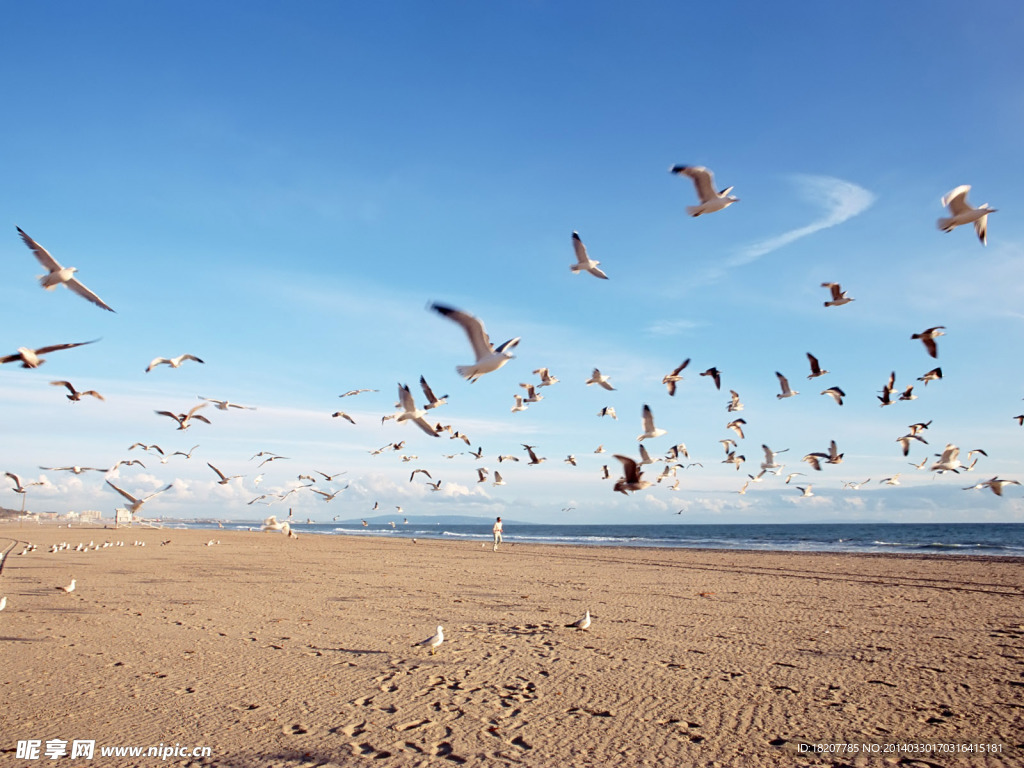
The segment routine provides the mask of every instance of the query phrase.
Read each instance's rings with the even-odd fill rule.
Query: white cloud
[[[730,263],[730,267],[749,263],[768,253],[779,249],[797,240],[825,229],[836,226],[863,212],[873,204],[875,197],[871,192],[853,183],[832,177],[823,176],[799,175],[795,178],[801,195],[810,201],[822,205],[825,210],[822,217],[809,224],[747,246]]]

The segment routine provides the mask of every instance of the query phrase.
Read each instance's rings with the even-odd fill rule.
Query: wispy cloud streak
[[[803,197],[824,207],[825,213],[821,218],[809,224],[747,246],[729,262],[729,266],[738,266],[750,263],[763,256],[811,234],[839,225],[868,209],[875,200],[874,194],[856,184],[832,177],[804,175],[797,175],[795,180]]]

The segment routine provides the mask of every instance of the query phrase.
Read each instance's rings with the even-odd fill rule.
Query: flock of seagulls
[[[703,466],[700,462],[682,463],[690,455],[684,443],[673,444],[663,457],[652,458],[642,443],[664,437],[668,431],[656,425],[651,405],[644,403],[641,410],[641,431],[637,438],[640,458],[622,452],[613,454],[622,467],[617,480],[605,464],[600,477],[612,480],[613,491],[630,494],[674,478],[673,490],[679,488],[677,470]],[[516,336],[494,346],[479,316],[435,302],[429,309],[459,325],[470,344],[474,362],[455,366],[457,373],[471,383],[496,372],[513,360],[521,338]],[[445,433],[472,448],[472,440],[463,432],[433,419],[435,410],[449,403],[449,395],[437,396],[421,374],[419,382],[425,401],[419,405],[408,384],[398,383],[396,411],[381,417],[381,421],[410,422],[431,438],[438,439]],[[77,268],[62,266],[50,253],[18,227],[19,236],[46,271],[40,278],[41,287],[51,291],[61,285],[103,310],[115,311],[77,278]],[[669,172],[691,179],[699,202],[686,208],[693,218],[720,212],[740,200],[731,194],[733,187],[717,190],[712,171],[702,166],[673,165]],[[939,219],[938,228],[946,232],[972,223],[981,243],[987,243],[987,217],[996,210],[986,204],[976,208],[967,203],[968,185],[953,189],[940,200],[950,216]],[[201,402],[184,410],[161,409],[154,412],[175,422],[177,431],[185,431],[197,423],[212,424],[202,410],[211,405],[220,411],[256,409],[227,400],[199,396]],[[544,398],[540,391],[559,382],[546,366],[532,371],[540,380],[520,383],[521,391],[514,394],[511,413],[521,413]],[[38,368],[51,353],[97,343],[93,340],[20,349],[0,358],[0,364],[18,362],[24,368]],[[318,488],[312,474],[298,474],[298,481],[310,481],[281,493],[261,493],[248,503],[276,503],[305,488],[328,503],[346,489]],[[577,230],[570,236],[575,260],[569,267],[574,274],[585,272],[600,280],[610,280],[599,261],[592,259]],[[736,440],[745,441],[745,418],[734,418],[724,425],[737,436],[723,441],[726,455],[723,461],[740,471],[746,460]],[[784,465],[776,463],[777,453],[762,445],[765,455],[758,475],[749,474],[739,493],[770,475],[779,475]],[[105,483],[128,502],[128,509],[136,515],[146,502],[174,487],[171,483],[147,495],[130,493],[107,479]],[[894,372],[878,398],[883,407],[918,398],[911,385],[897,391]],[[929,467],[935,473],[971,471],[958,461],[959,448],[951,444]],[[841,463],[843,455],[832,440],[828,451],[809,451],[803,459],[814,471],[822,471],[823,465]],[[938,358],[937,338],[944,335],[947,327],[940,324],[911,335],[911,340],[920,340],[930,358]],[[661,377],[669,397],[676,397],[692,359],[687,358]],[[202,358],[187,353],[172,357],[154,357],[144,370],[148,374],[161,365],[175,370],[187,362],[205,364]],[[830,295],[823,305],[831,311],[855,301],[838,282],[822,282]],[[49,384],[65,388],[68,401],[79,402],[84,398],[106,400],[97,390],[77,388],[70,380],[55,380]],[[121,466],[146,466],[142,461],[123,459],[107,469],[74,465],[42,468],[51,471],[68,471],[77,475],[92,471],[109,473]],[[913,427],[896,439],[905,457],[916,444],[928,444],[921,432],[926,426]],[[609,376],[596,367],[583,384],[616,393]],[[778,401],[800,396],[784,373],[775,371],[779,386]],[[224,472],[210,460],[206,462],[218,485],[227,485],[246,476]],[[431,491],[441,491],[444,482],[422,467],[413,469],[408,482],[423,474]],[[968,488],[988,488],[998,495],[1017,481],[995,478]],[[156,453],[163,464],[174,454],[191,458],[191,451],[166,454],[159,446],[137,443],[130,447]],[[829,374],[816,356],[808,351],[809,381]],[[714,365],[699,373],[721,391],[725,374]],[[834,384],[819,392],[841,407],[848,393]],[[738,391],[730,389],[726,410],[731,414],[745,410]],[[546,462],[536,445],[522,444],[530,466]],[[15,493],[24,495],[35,483],[22,481],[15,473],[7,472]],[[290,524],[269,517],[263,529],[292,533]],[[658,462],[665,464],[655,482],[644,478],[644,468]],[[263,450],[252,457],[264,459],[259,466],[289,458]],[[942,379],[942,369],[937,367],[917,379],[925,385]],[[618,420],[615,406],[603,406],[597,416]],[[344,398],[380,391],[372,388],[357,388],[338,396]],[[492,478],[487,467],[476,467],[477,484]],[[353,415],[340,409],[330,415],[356,425]],[[401,451],[402,441],[371,452],[378,455],[387,450]],[[492,486],[507,484],[499,472],[493,472]],[[501,454],[497,461],[520,461],[514,454]],[[843,488],[856,490],[864,484],[844,481]],[[469,454],[480,461],[484,450],[479,446]],[[571,454],[563,462],[576,468],[579,462]],[[898,484],[899,473],[880,482]],[[804,496],[813,495],[809,484],[799,489]],[[402,454],[402,461],[413,461],[418,457]],[[925,460],[913,465],[922,469],[929,463]],[[321,473],[330,483],[336,475]],[[1015,419],[1024,425],[1024,413]],[[258,486],[262,474],[253,481]]]

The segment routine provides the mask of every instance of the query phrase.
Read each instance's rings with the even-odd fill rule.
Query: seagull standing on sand
[[[589,628],[591,624],[591,617],[589,613],[589,609],[587,609],[584,616],[580,619],[570,624],[566,625],[567,628],[574,628],[580,630],[585,630]]]
[[[600,262],[590,259],[586,249],[575,230],[572,234],[572,242],[575,253],[577,259],[577,263],[571,265],[570,269],[574,274],[578,274],[582,271],[588,272],[596,277],[603,279],[608,279],[608,276],[599,267]]]
[[[73,578],[68,585],[56,588],[68,593],[70,593],[74,591],[76,587],[76,580]]]
[[[971,185],[962,185],[953,189],[941,199],[941,205],[948,208],[951,216],[947,218],[940,218],[937,222],[938,228],[945,232],[950,232],[956,227],[973,222],[977,236],[983,245],[987,245],[987,216],[998,209],[989,208],[988,203],[983,204],[976,208],[967,203],[966,197]]]
[[[413,645],[414,647],[419,646],[429,647],[432,656],[435,652],[435,651],[444,641],[443,627],[439,624],[434,635]]]
[[[47,270],[47,274],[40,277],[40,284],[47,290],[53,290],[62,283],[74,292],[103,309],[113,312],[114,310],[104,302],[94,293],[82,284],[73,274],[78,270],[73,267],[62,267],[49,253],[22,230],[16,227],[23,241],[43,267]]]
[[[191,360],[203,364],[203,360],[191,354],[184,354],[174,358],[166,358],[160,357],[154,358],[146,368],[147,373],[154,369],[158,365],[164,364],[168,365],[172,368],[178,368],[186,360]]]
[[[473,383],[484,374],[495,371],[515,357],[510,353],[520,342],[520,337],[509,339],[497,347],[492,345],[486,332],[483,322],[471,314],[435,303],[431,305],[432,309],[459,324],[467,334],[476,357],[475,364],[456,367],[457,373]]]
[[[696,206],[687,206],[687,213],[694,217],[719,211],[740,200],[729,194],[734,188],[730,186],[718,192],[715,191],[713,173],[708,169],[701,166],[694,166],[674,165],[669,171],[674,174],[687,176],[693,180],[700,204]]]

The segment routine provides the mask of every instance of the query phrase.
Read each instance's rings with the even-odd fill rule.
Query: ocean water
[[[522,524],[506,521],[503,536],[505,542],[583,546],[610,546],[829,552],[943,554],[1024,557],[1024,524],[1011,523],[843,524],[619,525],[560,525]],[[294,524],[295,532],[327,535],[372,536],[479,541],[488,542],[492,540],[491,523],[464,525],[411,522],[394,526],[373,524],[367,526],[333,523]],[[258,523],[229,523],[224,527],[244,530],[259,527]],[[217,528],[215,523],[184,523],[181,528]]]

